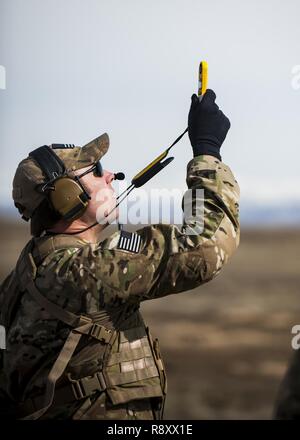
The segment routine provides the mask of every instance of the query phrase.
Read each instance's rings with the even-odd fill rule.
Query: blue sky
[[[231,120],[232,127],[222,149],[223,161],[231,167],[241,186],[242,200],[260,203],[300,202],[300,179],[299,170],[300,148],[300,92],[295,74],[300,63],[300,3],[296,0],[281,1],[271,0],[244,2],[234,0],[186,1],[170,0],[106,0],[0,0],[0,64],[6,69],[6,90],[0,90],[0,140],[2,171],[0,175],[0,209],[10,204],[11,183],[16,165],[33,148],[54,142],[83,144],[106,131],[110,134],[111,148],[103,163],[106,168],[125,172],[129,179],[159,153],[186,127],[191,94],[196,91],[198,62],[205,58],[209,64],[209,87],[216,91],[218,103]],[[185,187],[185,165],[193,155],[187,137],[174,148],[175,161],[154,180],[148,183],[148,187]]]

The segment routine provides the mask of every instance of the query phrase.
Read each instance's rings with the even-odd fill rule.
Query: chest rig
[[[163,364],[161,359],[157,340],[153,341],[149,331],[145,326],[138,311],[129,316],[123,317],[116,326],[107,320],[104,325],[101,312],[88,315],[77,315],[63,308],[48,300],[45,295],[40,292],[35,283],[39,263],[53,251],[70,247],[83,247],[85,243],[73,237],[59,235],[48,238],[37,239],[36,243],[32,240],[27,244],[20,257],[16,267],[15,273],[19,283],[31,296],[34,300],[52,316],[71,328],[66,340],[48,374],[44,394],[26,400],[22,406],[21,413],[26,414],[23,418],[29,420],[40,419],[53,405],[62,405],[68,402],[84,400],[98,393],[106,392],[113,404],[117,405],[139,399],[152,398],[160,398],[163,406],[164,397],[166,392],[166,379]],[[79,344],[83,339],[93,347],[92,351],[100,362],[97,367],[86,358],[84,350],[77,351]],[[62,380],[64,386],[59,386]]]

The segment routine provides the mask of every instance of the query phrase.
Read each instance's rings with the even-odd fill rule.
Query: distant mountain
[[[300,202],[298,201],[294,203],[290,201],[279,204],[271,203],[262,204],[261,202],[259,203],[243,201],[240,206],[240,213],[241,223],[248,226],[262,226],[266,225],[283,226],[300,226]]]

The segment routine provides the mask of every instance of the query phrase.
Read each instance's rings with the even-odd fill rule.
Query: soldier
[[[230,122],[215,103],[216,95],[209,89],[201,101],[193,94],[189,117],[189,134],[194,156],[187,166],[187,184],[190,189],[204,189],[204,197],[204,228],[197,234],[188,234],[185,223],[181,229],[174,225],[158,224],[147,226],[133,233],[119,231],[102,240],[104,224],[94,223],[99,205],[96,195],[101,190],[109,189],[116,175],[103,169],[100,161],[109,148],[108,135],[104,134],[83,147],[65,148],[61,145],[43,146],[32,152],[18,165],[13,184],[13,199],[23,218],[31,221],[32,239],[23,250],[14,270],[1,285],[1,324],[7,329],[6,350],[2,350],[0,413],[14,418],[35,419],[162,419],[166,393],[166,376],[157,339],[153,340],[139,312],[140,302],[194,289],[215,277],[234,252],[239,242],[238,185],[228,166],[221,162],[220,148],[230,127]],[[107,211],[116,204],[113,197],[109,201]]]

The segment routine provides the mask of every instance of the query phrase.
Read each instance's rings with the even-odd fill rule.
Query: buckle
[[[80,381],[71,380],[71,386],[74,396],[76,400],[80,400],[87,396],[84,395],[84,394],[83,390],[81,388]]]
[[[78,400],[88,397],[98,391],[103,391],[106,389],[106,385],[104,377],[102,372],[98,372],[93,375],[84,377],[80,379],[76,380],[71,379],[70,375],[67,376],[71,384],[72,389],[75,399]]]
[[[88,317],[84,315],[80,315],[79,317],[78,324],[76,325],[80,326],[91,323],[92,322],[91,318]]]
[[[90,336],[94,337],[96,339],[102,341],[100,342],[108,343],[110,340],[112,333],[112,331],[110,330],[105,328],[104,326],[94,323],[91,328],[90,333],[89,331]]]

